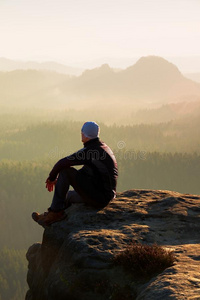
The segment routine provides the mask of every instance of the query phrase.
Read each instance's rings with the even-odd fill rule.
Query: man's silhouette
[[[65,218],[65,214],[64,210],[73,203],[83,202],[98,209],[105,207],[116,195],[116,188],[118,173],[117,163],[114,155],[110,148],[103,142],[99,138],[99,125],[94,122],[87,122],[83,124],[81,131],[82,141],[85,147],[78,151],[58,161],[51,171],[46,181],[46,187],[50,193],[55,188],[53,199],[50,207],[47,212],[40,214],[36,212],[32,213],[32,218],[42,226],[47,226],[53,223],[61,220]],[[76,165],[83,165],[83,167],[78,170],[72,167]],[[74,189],[73,191],[69,191],[70,184]]]

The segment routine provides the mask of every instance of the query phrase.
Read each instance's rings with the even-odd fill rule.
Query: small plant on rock
[[[174,264],[175,259],[174,252],[166,250],[160,246],[156,244],[151,245],[147,245],[135,242],[128,246],[126,250],[115,256],[114,263],[121,265],[128,271],[132,274],[135,279],[148,279],[161,272]]]

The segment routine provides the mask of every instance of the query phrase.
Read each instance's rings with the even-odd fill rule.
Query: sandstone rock
[[[27,258],[29,262],[29,268],[27,278],[29,289],[26,296],[26,300],[107,300],[127,300],[135,299],[139,300],[182,299],[200,299],[200,249],[199,245],[200,241],[199,231],[200,227],[200,196],[190,195],[167,191],[141,190],[130,190],[117,195],[116,199],[105,208],[99,211],[81,204],[75,204],[66,210],[67,218],[61,222],[55,223],[45,229],[42,244],[37,243],[30,247],[27,253]],[[174,251],[176,256],[175,264],[153,278],[148,282],[134,281],[131,273],[126,271],[120,266],[114,265],[112,259],[116,254],[125,249],[131,241],[135,241],[149,244],[156,243]]]

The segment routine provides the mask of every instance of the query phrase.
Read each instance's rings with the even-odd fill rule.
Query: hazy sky
[[[174,56],[187,56],[200,55],[200,0],[0,0],[0,57],[25,60],[29,59],[42,61],[47,60],[55,60],[69,64],[85,61],[100,60],[103,58],[111,58],[116,59],[136,57],[151,55],[157,55],[165,57]]]

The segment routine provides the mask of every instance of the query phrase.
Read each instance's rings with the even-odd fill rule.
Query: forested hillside
[[[61,157],[71,153],[82,147],[80,136],[80,129],[83,122],[69,121],[52,122],[48,121],[22,127],[17,122],[17,116],[7,114],[6,116],[2,117],[0,133],[1,137],[0,142],[0,153],[1,159],[23,160],[42,160],[47,159],[51,164]],[[200,149],[199,134],[200,136],[200,118],[197,116],[184,118],[166,123],[156,124],[143,124],[128,126],[117,126],[116,124],[108,126],[104,124],[100,123],[101,127],[101,139],[109,144],[115,153],[119,152],[123,147],[123,150],[145,151],[170,152],[186,152],[191,153],[195,152],[199,153]]]
[[[0,299],[3,300],[21,300],[23,299],[27,289],[27,285],[25,275],[27,268],[27,264],[24,257],[25,257],[26,250],[18,250],[5,248],[1,248],[0,251]]]

